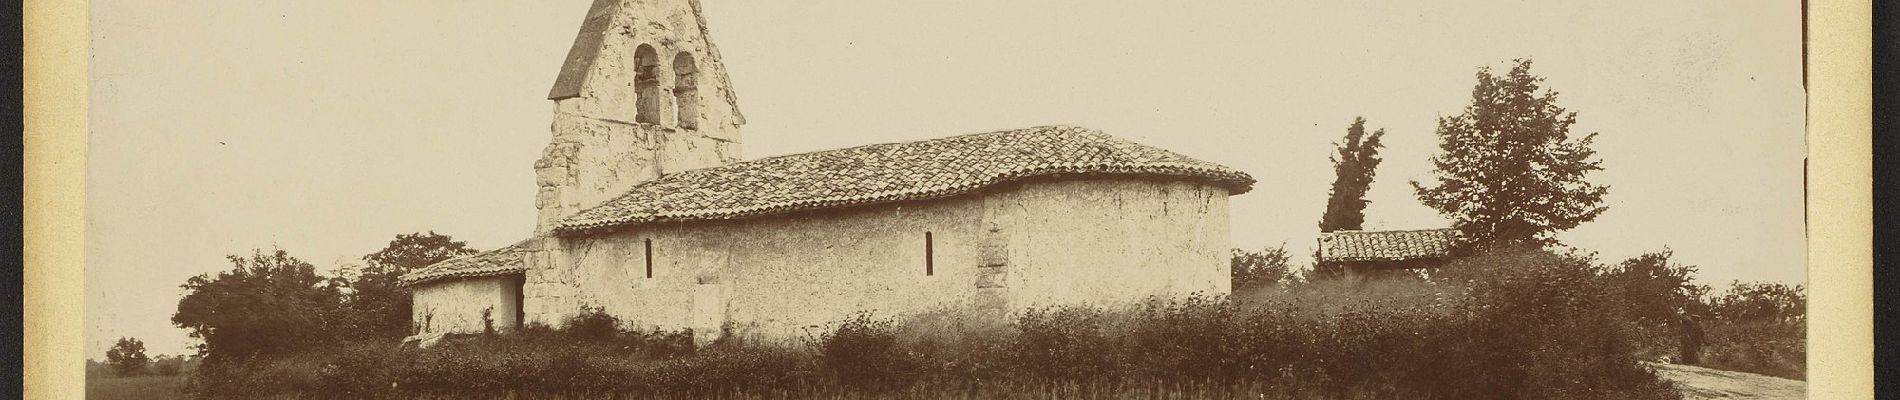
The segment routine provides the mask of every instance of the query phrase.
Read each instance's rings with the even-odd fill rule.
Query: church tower
[[[548,97],[554,103],[552,139],[536,164],[537,237],[545,235],[563,218],[617,197],[633,186],[669,173],[726,164],[740,160],[740,127],[745,123],[716,47],[711,43],[699,0],[594,0]]]

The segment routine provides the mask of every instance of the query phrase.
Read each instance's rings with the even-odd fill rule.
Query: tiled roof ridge
[[[554,229],[557,235],[625,225],[677,220],[728,219],[798,211],[866,205],[898,201],[920,200],[961,194],[1012,181],[1047,175],[1076,174],[1099,174],[1129,176],[1166,176],[1219,182],[1229,187],[1235,195],[1249,191],[1254,180],[1242,172],[1166,150],[1115,137],[1094,129],[1070,125],[1046,125],[1019,129],[971,133],[916,141],[882,143],[769,157],[750,161],[687,171],[638,185],[619,197],[569,217]],[[732,174],[757,173],[785,167],[798,167],[797,162],[828,156],[889,156],[879,150],[904,150],[931,151],[959,141],[978,141],[987,137],[1022,139],[1008,135],[1025,135],[1042,140],[1065,140],[1074,144],[1123,156],[1137,156],[1138,160],[1095,160],[1088,162],[1054,162],[1035,160],[1027,165],[1003,166],[999,170],[973,171],[982,175],[958,179],[939,179],[908,187],[899,187],[869,192],[847,193],[765,201],[755,204],[731,204],[721,207],[653,211],[645,214],[611,215],[616,210],[638,205],[639,195],[653,195],[640,192],[652,185],[675,184],[700,178],[733,179]],[[1131,147],[1145,154],[1127,154]],[[941,162],[925,157],[920,162]],[[872,168],[902,168],[880,165]],[[1103,145],[1126,147],[1111,148]]]
[[[527,245],[534,239],[527,239],[498,249],[474,254],[450,258],[409,272],[402,276],[399,283],[404,286],[410,286],[436,280],[501,275],[518,273],[524,270],[518,254],[527,250]],[[474,265],[471,269],[470,264],[490,262],[494,265]],[[498,260],[491,260],[499,257],[505,257]]]
[[[1400,261],[1425,258],[1436,258],[1448,255],[1461,232],[1454,228],[1438,228],[1434,229],[1383,230],[1379,231],[1341,231],[1321,233],[1318,239],[1321,262],[1382,261]]]
[[[806,156],[823,153],[844,152],[891,146],[908,145],[916,145],[965,139],[976,136],[980,136],[1014,132],[1060,130],[1069,133],[1092,133],[1114,138],[1092,128],[1063,124],[1041,125],[1023,128],[969,132],[933,138],[907,141],[896,141],[864,144],[838,148],[823,149],[769,156],[751,160],[742,161],[741,163],[755,163],[787,158]],[[726,166],[703,168],[710,169],[720,168]]]
[[[1425,228],[1403,229],[1395,229],[1367,230],[1363,229],[1359,230],[1342,230],[1330,232],[1321,232],[1320,235],[1330,235],[1360,233],[1362,234],[1383,233],[1408,233],[1413,232],[1458,231],[1458,228]]]

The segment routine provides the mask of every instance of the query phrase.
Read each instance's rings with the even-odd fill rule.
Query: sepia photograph
[[[83,305],[84,398],[95,399],[1710,399],[1809,399],[1808,56],[1805,2],[1211,1],[809,1],[636,0],[323,2],[95,0],[88,6]]]

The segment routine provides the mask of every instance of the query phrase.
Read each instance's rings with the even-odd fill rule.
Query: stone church
[[[598,308],[639,329],[691,329],[702,343],[724,333],[787,340],[864,310],[888,316],[959,307],[1002,310],[1066,303],[1134,302],[1148,296],[1229,292],[1229,197],[1249,191],[1254,180],[1243,172],[1076,126],[1046,126],[743,160],[741,127],[746,124],[697,0],[595,0],[547,98],[553,102],[552,139],[535,165],[537,225],[530,238],[498,250],[444,261],[409,273],[403,282],[414,289],[414,322],[418,336],[506,330],[531,322],[556,326],[585,307]]]

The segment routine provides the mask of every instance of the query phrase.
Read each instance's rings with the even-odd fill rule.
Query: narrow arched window
[[[699,127],[700,111],[700,101],[698,90],[697,68],[691,54],[681,51],[673,60],[673,68],[675,76],[673,92],[676,100],[678,124],[682,129],[695,130]]]
[[[660,91],[660,74],[657,53],[650,45],[642,44],[636,49],[634,64],[635,68],[636,106],[635,122],[659,124],[661,104],[664,100]]]

